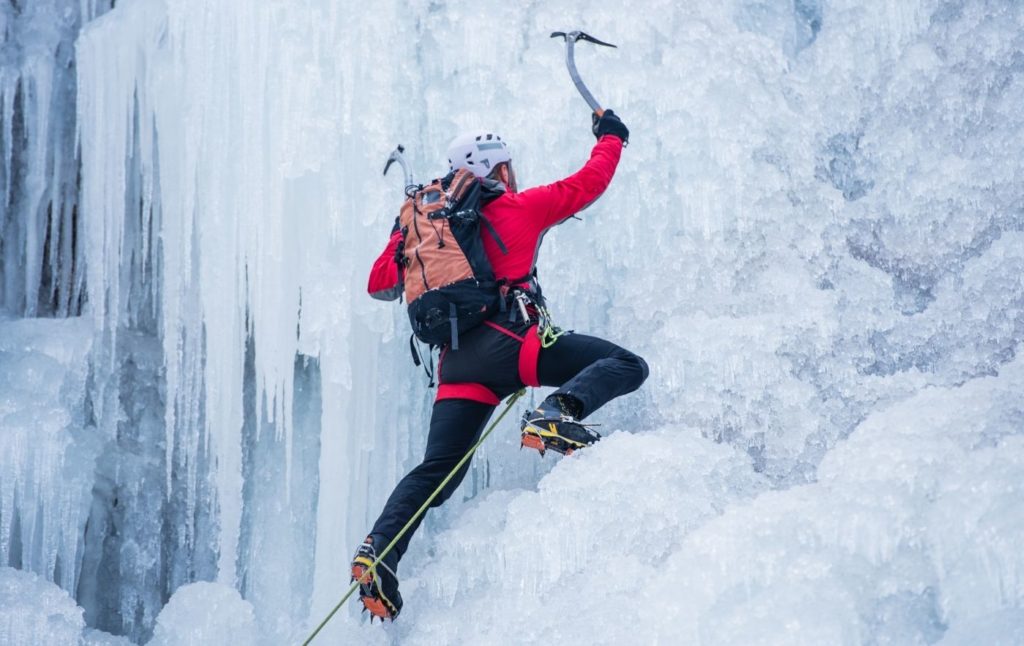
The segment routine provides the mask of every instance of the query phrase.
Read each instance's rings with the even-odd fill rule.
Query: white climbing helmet
[[[498,164],[512,161],[507,145],[498,135],[487,132],[470,132],[461,134],[452,140],[448,147],[448,158],[450,169],[454,170],[462,168],[468,169],[478,177],[487,177]]]

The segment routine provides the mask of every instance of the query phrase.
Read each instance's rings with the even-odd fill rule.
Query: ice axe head
[[[382,174],[386,176],[392,164],[398,160],[401,164],[402,157],[402,153],[404,153],[404,146],[400,144],[397,148],[390,153]]]
[[[403,169],[405,185],[405,190],[407,194],[413,185],[413,179],[407,162],[404,157],[404,145],[398,145],[391,153],[388,158],[382,174],[386,176],[393,163],[398,162]]]
[[[579,40],[584,40],[599,45],[616,48],[617,46],[597,39],[581,31],[577,31],[567,32],[553,32],[551,35],[552,38],[562,37],[567,42],[572,42],[574,43]]]
[[[597,39],[584,32],[577,30],[569,32],[555,32],[551,33],[551,38],[563,38],[566,44],[566,63],[571,77],[578,90],[591,108],[599,117],[603,114],[604,110],[596,100],[582,81],[575,66],[574,57],[574,47],[576,42],[581,40],[608,47],[617,47],[614,45]]]

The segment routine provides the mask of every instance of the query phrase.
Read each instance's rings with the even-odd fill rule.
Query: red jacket
[[[485,252],[492,265],[496,278],[514,280],[528,275],[534,267],[542,238],[548,229],[564,221],[593,202],[605,191],[613,176],[621,155],[622,141],[613,135],[606,135],[594,146],[589,160],[579,171],[562,180],[516,193],[507,192],[484,207],[483,214],[490,222],[507,249],[507,254],[503,253],[491,235],[482,235]],[[396,225],[386,248],[374,263],[369,278],[368,291],[373,297],[388,300],[397,299],[402,290],[402,279],[395,257],[402,236]]]

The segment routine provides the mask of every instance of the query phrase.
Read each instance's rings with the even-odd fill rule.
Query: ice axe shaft
[[[405,184],[404,185],[405,192],[408,194],[410,188],[415,186],[411,172],[408,164],[404,157],[404,146],[400,144],[390,153],[382,174],[386,176],[392,164],[397,161],[403,170]]]
[[[599,117],[603,115],[604,110],[597,101],[581,79],[575,64],[574,55],[574,48],[577,41],[582,40],[603,46],[616,47],[615,45],[601,41],[579,30],[568,32],[555,32],[551,33],[551,38],[563,37],[566,44],[566,63],[570,75],[577,89],[593,111]]]

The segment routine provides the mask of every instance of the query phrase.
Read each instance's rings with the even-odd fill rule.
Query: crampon
[[[543,456],[548,449],[566,455],[571,455],[574,451],[591,445],[601,439],[600,434],[576,420],[573,416],[565,414],[553,406],[544,403],[537,410],[525,412],[521,425],[521,448],[526,447],[537,451]]]
[[[351,580],[359,582],[359,595],[364,607],[364,612],[369,612],[371,624],[376,617],[382,621],[386,619],[394,620],[398,615],[402,606],[402,600],[398,590],[397,576],[391,567],[382,562],[372,567],[377,558],[372,537],[368,537],[358,550],[351,563]]]

